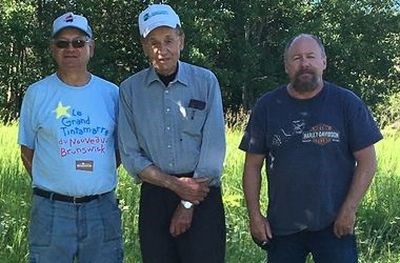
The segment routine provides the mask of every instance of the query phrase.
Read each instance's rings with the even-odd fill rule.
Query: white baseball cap
[[[53,24],[53,28],[52,35],[53,37],[63,29],[68,28],[75,28],[80,30],[86,34],[87,34],[91,39],[93,35],[91,27],[89,25],[88,21],[85,17],[78,15],[73,14],[71,11],[60,16],[56,19],[54,20]]]
[[[144,38],[153,30],[158,27],[165,26],[169,27],[174,28],[181,25],[179,17],[173,9],[169,5],[163,4],[155,4],[148,6],[145,10],[141,12],[138,19],[140,35]]]

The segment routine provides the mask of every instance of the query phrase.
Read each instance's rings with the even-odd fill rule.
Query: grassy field
[[[377,150],[379,166],[377,175],[359,211],[357,226],[360,256],[360,262],[370,263],[374,262],[385,263],[395,263],[400,262],[400,134],[396,136],[388,136],[377,145]],[[16,143],[16,136],[17,130],[15,126],[6,127],[0,125],[0,261],[6,263],[16,263],[27,262],[27,244],[26,240],[31,196],[30,181],[22,166],[19,156],[19,149]],[[243,153],[236,149],[241,135],[240,132],[228,131],[228,148],[223,179],[224,201],[226,210],[227,230],[227,250],[226,263],[257,263],[265,261],[265,254],[253,244],[248,233],[247,216],[241,188],[241,178],[243,162]],[[118,195],[121,200],[123,214],[125,249],[125,262],[132,263],[141,262],[138,244],[137,226],[138,216],[138,185],[134,185],[125,171],[121,168]]]

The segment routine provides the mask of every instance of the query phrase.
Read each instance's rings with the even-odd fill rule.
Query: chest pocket
[[[202,130],[203,127],[205,122],[206,116],[206,111],[192,108],[185,108],[186,114],[186,115],[183,119],[182,129],[182,133],[191,136],[201,136]]]

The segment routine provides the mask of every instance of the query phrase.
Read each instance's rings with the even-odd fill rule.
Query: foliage
[[[34,7],[26,1],[20,1],[16,2],[8,0],[0,5],[0,78],[0,118],[6,122],[13,120],[21,105],[25,85],[38,77],[37,61],[38,57],[34,56],[32,49],[35,31],[34,22]]]
[[[213,0],[207,1],[171,0],[162,2],[170,3],[180,15],[186,36],[186,46],[182,55],[182,59],[211,69],[216,73],[221,85],[225,109],[235,112],[243,108],[247,111],[262,93],[287,82],[282,61],[282,53],[286,42],[295,35],[302,32],[312,33],[321,37],[325,43],[328,56],[328,66],[326,72],[326,79],[351,89],[361,96],[374,111],[396,87],[399,93],[400,16],[398,0],[366,0],[356,1],[334,0],[315,1],[281,0]],[[55,70],[48,48],[49,38],[52,22],[56,17],[67,11],[72,11],[88,16],[94,30],[96,41],[96,51],[90,65],[91,72],[118,84],[125,78],[148,65],[141,48],[137,26],[137,15],[147,4],[160,1],[94,0],[35,0],[0,0],[0,84],[0,120],[6,123],[17,118],[23,94],[28,85],[49,74]]]
[[[225,119],[227,127],[229,130],[238,131],[243,131],[245,128],[248,122],[249,116],[249,112],[247,111],[242,107],[235,111],[231,110],[227,111],[225,115]]]
[[[393,129],[394,130],[400,132],[400,92],[396,92],[396,93],[391,94],[385,101],[377,106],[377,110],[379,119],[380,126],[389,130]]]

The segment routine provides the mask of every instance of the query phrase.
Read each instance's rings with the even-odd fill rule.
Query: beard
[[[299,93],[306,93],[311,92],[317,89],[318,85],[318,78],[314,71],[308,70],[304,70],[302,71],[298,71],[294,76],[292,84],[292,88]],[[309,74],[307,76],[303,75],[305,74]]]

